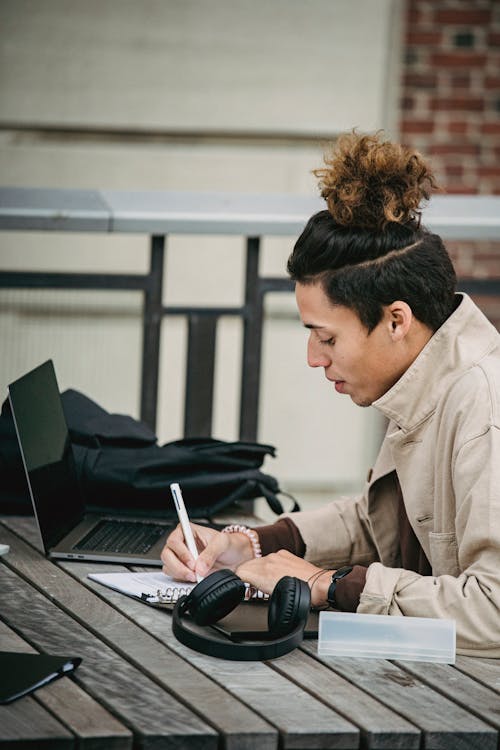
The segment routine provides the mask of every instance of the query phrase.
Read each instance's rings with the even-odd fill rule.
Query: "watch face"
[[[346,576],[346,575],[352,571],[352,566],[345,566],[341,568],[340,568],[334,573],[332,577],[332,581],[337,580],[339,580]]]

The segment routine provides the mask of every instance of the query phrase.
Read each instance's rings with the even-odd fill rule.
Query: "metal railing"
[[[11,231],[32,231],[141,234],[150,236],[150,264],[146,274],[10,271],[0,270],[0,288],[38,288],[93,290],[137,290],[143,293],[142,326],[143,330],[140,410],[141,418],[155,430],[158,397],[161,325],[164,316],[184,316],[188,322],[188,335],[184,427],[184,436],[207,436],[211,434],[217,321],[224,316],[238,316],[243,322],[243,344],[239,428],[240,440],[257,440],[264,299],[269,292],[291,292],[294,286],[287,278],[259,276],[261,237],[271,235],[298,235],[309,217],[325,205],[319,199],[290,195],[246,195],[218,193],[135,192],[14,188],[0,188],[0,229]],[[246,237],[245,291],[243,305],[234,307],[211,307],[171,306],[163,304],[164,266],[168,234],[230,234]],[[424,224],[446,239],[500,240],[500,196],[435,196],[424,214]],[[500,295],[500,279],[460,279],[460,288],[472,294]]]

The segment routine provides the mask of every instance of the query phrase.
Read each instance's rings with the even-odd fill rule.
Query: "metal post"
[[[156,430],[157,402],[158,395],[160,339],[162,315],[162,294],[164,259],[165,236],[152,236],[151,243],[149,282],[144,294],[143,321],[143,338],[141,384],[141,419],[149,425],[154,432]]]
[[[189,316],[188,335],[188,351],[187,360],[184,428],[184,437],[209,437],[212,433],[213,396],[214,389],[215,355],[217,320],[216,315],[198,314],[194,313]]]
[[[259,268],[260,237],[247,238],[245,290],[244,337],[243,344],[242,374],[240,410],[240,440],[257,441],[261,353],[263,316],[263,298],[260,287]]]

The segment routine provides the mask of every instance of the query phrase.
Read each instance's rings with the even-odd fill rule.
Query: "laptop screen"
[[[77,478],[76,469],[68,431],[53,364],[50,359],[9,386],[9,397],[35,513],[46,552],[59,542],[83,517],[84,504]]]

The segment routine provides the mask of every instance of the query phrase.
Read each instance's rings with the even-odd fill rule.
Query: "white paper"
[[[99,573],[88,573],[89,578],[120,592],[140,599],[149,603],[170,603],[174,602],[183,595],[188,594],[196,584],[187,582],[179,582],[161,572],[131,572]]]
[[[99,573],[89,573],[88,577],[93,580],[115,590],[150,604],[171,604],[176,602],[181,596],[189,594],[197,584],[177,581],[171,577],[160,572],[131,572]],[[245,600],[256,599],[269,600],[269,595],[253,587],[246,583]]]

